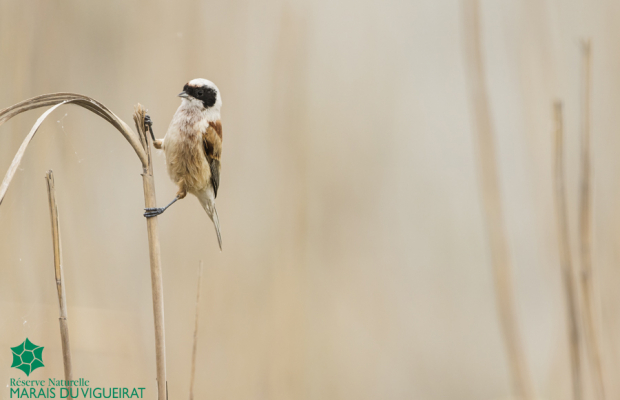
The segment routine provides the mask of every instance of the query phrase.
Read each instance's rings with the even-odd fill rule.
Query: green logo
[[[13,362],[11,367],[17,368],[25,372],[27,376],[36,369],[40,367],[44,367],[42,360],[42,352],[44,348],[43,346],[38,346],[34,344],[27,338],[21,345],[11,348],[13,356]]]

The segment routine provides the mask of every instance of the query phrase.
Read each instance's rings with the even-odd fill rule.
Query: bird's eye
[[[197,96],[199,97],[203,96],[204,92],[201,90],[200,90],[196,92]]]

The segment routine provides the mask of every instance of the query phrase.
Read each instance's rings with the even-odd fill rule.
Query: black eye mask
[[[209,108],[213,106],[216,102],[217,98],[217,92],[212,88],[207,86],[197,87],[193,87],[185,84],[184,90],[186,93],[195,98],[202,101],[205,108]]]
[[[216,102],[217,98],[217,92],[212,88],[208,87],[204,87],[197,90],[197,92],[202,92],[202,95],[197,97],[198,99],[202,100],[205,107],[205,108],[209,108],[214,106]]]

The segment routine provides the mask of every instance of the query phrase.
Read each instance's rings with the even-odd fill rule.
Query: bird
[[[163,149],[168,173],[171,179],[179,188],[173,201],[163,208],[145,208],[144,217],[151,218],[161,214],[178,200],[185,198],[188,193],[195,195],[214,225],[220,250],[222,250],[222,243],[219,219],[215,204],[220,181],[222,142],[222,126],[220,116],[222,101],[220,91],[214,83],[206,79],[198,78],[187,82],[178,96],[181,97],[181,103],[174,115],[163,139],[155,139],[150,116],[145,116],[145,126],[150,132],[155,149]]]

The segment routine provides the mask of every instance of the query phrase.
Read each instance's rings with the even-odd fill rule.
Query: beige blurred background
[[[214,81],[222,91],[224,136],[223,165],[218,203],[224,251],[219,253],[213,227],[195,198],[189,196],[159,217],[164,279],[169,399],[183,399],[188,395],[198,260],[204,260],[196,391],[198,399],[508,399],[513,392],[498,320],[487,236],[483,224],[474,135],[464,69],[461,1],[413,0],[216,1],[206,0],[146,1],[0,0],[0,109],[38,94],[67,90],[95,97],[130,125],[134,103],[144,103],[153,119],[156,136],[162,137],[179,101],[176,96],[186,81],[200,76]],[[593,50],[592,135],[595,288],[608,398],[620,397],[620,322],[619,314],[620,164],[620,4],[617,0],[481,1],[484,58],[495,130],[506,225],[514,271],[518,312],[529,369],[540,399],[570,399],[568,352],[552,190],[552,101],[565,101],[567,192],[575,260],[579,166],[580,39],[590,36]],[[11,364],[10,348],[27,338],[44,347],[45,368],[33,372],[31,378],[63,377],[45,172],[55,171],[65,266],[74,374],[98,386],[146,387],[145,398],[155,398],[155,361],[149,267],[139,159],[119,133],[93,114],[72,105],[56,110],[37,133],[0,208],[0,385],[24,375]],[[0,176],[4,174],[39,110],[15,118],[0,128]],[[164,206],[175,194],[160,153],[154,162],[158,203]]]

